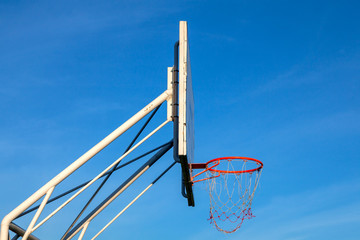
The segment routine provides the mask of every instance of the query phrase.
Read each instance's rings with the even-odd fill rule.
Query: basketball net
[[[252,201],[261,175],[262,163],[255,159],[236,157],[232,157],[228,158],[221,158],[212,160],[207,163],[207,170],[203,171],[206,173],[206,178],[197,181],[206,180],[208,188],[210,200],[210,214],[209,221],[218,230],[224,233],[232,233],[239,229],[245,219],[250,219],[255,216],[252,214],[251,207]],[[255,164],[257,168],[253,168]]]

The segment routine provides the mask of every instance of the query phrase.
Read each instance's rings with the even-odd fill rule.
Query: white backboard
[[[194,163],[194,101],[192,85],[191,70],[190,57],[188,37],[187,25],[187,21],[180,21],[179,40],[179,148],[178,146],[180,156],[186,156],[188,163]]]

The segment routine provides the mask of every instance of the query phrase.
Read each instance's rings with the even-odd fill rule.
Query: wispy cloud
[[[169,14],[175,11],[173,8],[161,7],[142,1],[137,1],[139,4],[130,4],[119,2],[120,7],[115,7],[110,4],[96,3],[79,4],[72,2],[64,2],[53,4],[49,4],[45,1],[41,3],[33,3],[21,4],[21,6],[4,6],[3,11],[0,11],[0,35],[2,36],[0,40],[1,46],[5,46],[0,57],[0,62],[3,64],[15,63],[24,56],[32,56],[37,57],[39,53],[50,51],[64,45],[64,41],[74,45],[75,39],[82,39],[92,38],[97,34],[117,28],[112,37],[121,38],[122,41],[136,38],[140,27],[145,23],[155,19],[164,13]],[[65,5],[72,4],[71,10]]]
[[[5,27],[0,30],[7,34],[4,36],[14,38],[26,36],[30,37],[36,35],[46,32],[52,35],[61,36],[65,37],[69,34],[79,34],[90,31],[95,31],[110,26],[134,26],[145,22],[154,17],[158,16],[163,11],[167,10],[164,8],[154,8],[145,3],[137,5],[132,5],[122,4],[122,8],[116,8],[106,4],[92,4],[90,3],[85,6],[82,4],[73,4],[72,9],[64,8],[64,2],[47,6],[45,2],[42,4],[30,4],[17,8],[15,12],[13,8],[10,14],[3,13],[0,24]],[[51,28],[56,25],[56,29]]]
[[[341,59],[335,59],[331,61],[331,59],[327,65],[321,65],[307,66],[303,64],[298,64],[293,66],[288,70],[278,74],[278,75],[267,80],[265,80],[263,84],[259,84],[253,91],[249,91],[249,96],[258,96],[265,93],[279,90],[296,88],[297,87],[309,85],[309,86],[323,82],[327,82],[331,81],[334,76],[339,77],[339,72],[341,75],[342,81],[347,81],[348,76],[347,76],[349,72],[352,79],[353,78],[359,75],[353,73],[359,73],[359,63],[358,56],[354,54],[353,58]]]
[[[280,74],[272,79],[267,81],[263,84],[258,86],[251,94],[252,95],[258,95],[262,94],[266,92],[272,91],[286,87],[296,84],[300,84],[302,82],[298,82],[302,79],[305,79],[305,77],[300,78],[299,74],[300,66],[293,66],[292,68]],[[311,79],[314,79],[315,75],[314,77],[312,74]]]
[[[312,117],[314,116],[300,118],[284,123],[283,123],[276,128],[274,128],[263,135],[259,136],[259,138],[268,138],[275,142],[278,140],[282,142],[285,139],[289,140],[292,139],[302,139],[305,137],[324,135],[334,135],[355,134],[360,132],[360,113],[355,110],[350,110],[348,111],[338,112],[316,117]]]

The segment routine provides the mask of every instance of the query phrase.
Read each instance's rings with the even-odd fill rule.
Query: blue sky
[[[213,158],[234,155],[258,158],[264,162],[264,170],[253,203],[254,219],[245,222],[240,230],[230,236],[219,233],[208,223],[208,195],[201,185],[195,186],[196,208],[189,208],[180,194],[180,166],[176,166],[107,230],[99,239],[127,238],[132,239],[287,239],[295,240],[326,239],[358,239],[360,219],[360,30],[359,3],[355,1],[154,1],[63,1],[56,3],[45,1],[0,1],[0,154],[1,218],[86,151],[166,89],[166,68],[173,65],[173,45],[178,37],[178,21],[188,20],[195,108],[195,158],[197,162],[205,162]],[[91,161],[69,182],[64,182],[63,189],[87,179],[102,169],[124,151],[132,130]],[[94,231],[115,215],[128,200],[155,178],[172,160],[170,152],[121,199],[99,217]],[[69,215],[63,214],[34,234],[53,240],[60,234],[56,222],[63,226],[69,223],[72,209],[67,211]],[[149,143],[139,153],[172,139],[171,125],[166,127]],[[99,201],[129,173],[130,169],[116,174]],[[166,114],[163,106],[152,127],[161,123]],[[26,220],[17,222],[26,226]]]

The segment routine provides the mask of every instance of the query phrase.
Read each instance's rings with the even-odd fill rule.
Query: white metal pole
[[[82,240],[83,237],[88,227],[89,223],[88,221],[84,226],[82,231],[78,239],[78,240]]]
[[[114,162],[84,186],[77,192],[68,199],[56,209],[46,217],[38,224],[33,228],[34,231],[43,224],[47,221],[54,215],[81,193],[97,180],[112,168],[124,158],[140,145],[169,122],[169,120],[167,120],[159,126],[140,141],[134,146],[130,149]]]
[[[171,144],[168,144],[161,149],[152,157],[135,172],[126,180],[113,192],[90,213],[76,226],[69,232],[67,236],[65,236],[65,239],[70,239],[76,235],[84,225],[86,222],[90,222],[93,219],[105,208],[115,199],[123,192],[136,180],[144,173],[158,160],[173,146],[172,142]]]
[[[89,150],[60,173],[37,191],[21,204],[12,211],[6,216],[4,218],[1,223],[1,229],[0,240],[8,240],[9,224],[20,214],[28,208],[34,203],[47,193],[49,189],[57,185],[76,170],[117,138],[140,120],[158,106],[172,96],[172,90],[167,90],[159,96],[132,117],[119,127],[97,144]]]
[[[109,226],[121,215],[139,198],[151,187],[153,186],[153,183],[152,183],[148,186],[137,196],[122,210],[107,224],[90,240],[93,240],[95,239]]]
[[[54,187],[53,187],[49,189],[44,198],[40,206],[28,227],[22,239],[25,240],[27,240],[28,236],[33,232],[33,228],[41,213],[46,204],[50,197],[54,189]]]

